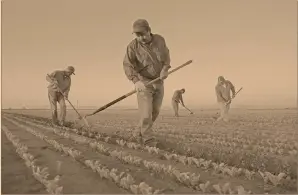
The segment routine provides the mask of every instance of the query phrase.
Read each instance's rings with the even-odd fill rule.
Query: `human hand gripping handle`
[[[138,82],[134,83],[135,87],[135,90],[138,92],[144,91],[146,88],[145,84],[141,81],[136,81]]]
[[[160,75],[160,79],[163,80],[167,78],[169,74],[168,69],[167,67],[164,67],[161,72]]]
[[[130,92],[126,94],[125,94],[114,100],[99,108],[92,113],[91,114],[87,114],[85,117],[94,115],[99,112],[104,110],[120,101],[130,96],[135,93],[136,93],[137,90],[134,90]],[[190,60],[168,72],[169,75],[174,72],[177,71],[182,68],[192,63],[194,61]],[[160,77],[157,78],[145,84],[143,83],[146,86],[150,85],[154,83],[159,80],[160,80]],[[144,89],[142,85],[138,83],[139,84],[135,84],[135,86],[137,85],[139,89]]]
[[[58,81],[50,76],[51,75],[47,74],[48,78],[50,79],[52,84],[54,84],[55,88],[64,96],[64,94],[60,89],[58,85]]]
[[[83,120],[87,127],[90,128],[90,126],[88,122],[85,117],[82,116],[77,110],[77,108],[76,110],[74,106],[68,99],[68,94],[62,92],[58,86],[58,81],[50,77],[48,73],[47,75],[48,77],[52,82],[55,86],[56,88],[57,86],[58,91],[62,94],[66,101],[68,101],[68,102],[77,114],[79,118],[79,119]]]
[[[233,99],[235,98],[238,93],[242,90],[242,86],[239,90],[232,95],[232,98],[231,98],[227,101],[226,101],[225,105],[227,106],[227,105],[231,104],[232,99]]]

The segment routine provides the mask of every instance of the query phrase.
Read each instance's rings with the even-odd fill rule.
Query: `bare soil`
[[[222,135],[213,139],[223,138],[233,142],[228,135],[233,135],[250,140],[271,138],[273,142],[285,147],[289,136],[288,142],[297,135],[294,130],[298,123],[294,118],[295,113],[290,110],[272,114],[273,118],[280,122],[275,122],[269,118],[264,119],[265,114],[259,111],[257,114],[252,112],[236,115],[230,124],[213,124],[212,113],[200,112],[200,116],[192,115],[176,119],[169,113],[162,113],[154,128],[159,144],[158,146],[162,151],[208,159],[218,163],[223,161],[231,166],[243,167],[253,170],[253,168],[241,163],[237,157],[242,156],[247,165],[250,160],[254,158],[263,162],[258,163],[267,163],[264,168],[272,172],[287,169],[271,162],[283,163],[279,159],[287,159],[292,169],[286,171],[295,172],[298,166],[294,167],[297,162],[293,156],[271,154],[264,157],[262,152],[248,155],[251,150],[242,150],[231,147],[221,147],[215,144],[183,141],[179,138],[167,137],[162,134],[158,134],[158,130],[169,131],[169,135],[176,135],[175,131],[189,135],[187,130],[195,130],[196,136],[201,134],[216,134]],[[89,120],[93,125],[93,130],[107,136],[115,137],[108,142],[98,139],[93,140],[113,150],[123,151],[127,154],[163,165],[170,165],[182,172],[187,172],[199,174],[202,181],[211,181],[211,187],[207,193],[216,193],[212,185],[230,183],[231,187],[243,186],[246,191],[251,191],[258,194],[269,193],[292,194],[297,192],[297,177],[292,177],[292,185],[281,185],[276,187],[264,183],[263,179],[259,177],[249,180],[243,176],[231,176],[223,174],[218,174],[211,168],[206,170],[192,165],[186,165],[180,162],[164,159],[158,154],[151,154],[147,151],[119,146],[114,139],[128,140],[130,136],[129,131],[134,130],[137,123],[137,115],[130,110],[123,113],[111,112]],[[6,126],[11,132],[19,137],[22,143],[28,146],[30,152],[37,158],[37,164],[49,167],[50,179],[58,174],[62,175],[61,184],[64,188],[63,193],[72,194],[121,194],[132,193],[105,179],[101,179],[99,175],[68,156],[63,155],[54,149],[54,147],[20,127],[3,118],[2,125]],[[34,125],[26,124],[26,120],[41,125],[49,126],[48,121],[50,114],[44,111],[35,111],[26,110],[22,111],[8,111],[12,113],[19,113],[12,115],[4,114],[7,118],[41,133],[63,145],[82,151],[84,158],[98,160],[110,169],[115,168],[120,171],[130,173],[138,183],[145,182],[155,189],[164,189],[164,194],[202,194],[203,192],[186,186],[167,174],[163,173],[158,174],[141,165],[128,164],[106,154],[91,149],[88,145],[75,142],[71,140],[60,136],[43,127],[38,128]],[[13,147],[2,132],[2,193],[45,193],[45,188],[33,178],[31,171],[17,155]],[[264,133],[256,136],[248,129],[255,129]],[[60,172],[57,171],[57,161],[62,161],[62,167]],[[19,173],[23,174],[17,179],[15,169]],[[68,115],[69,120],[74,120],[74,115]],[[278,134],[282,141],[274,140]],[[263,142],[254,142],[260,145],[264,146]],[[116,131],[121,131],[118,135],[114,135]],[[13,187],[18,183],[18,189]],[[26,114],[22,116],[17,114]],[[258,114],[259,118],[254,115]]]

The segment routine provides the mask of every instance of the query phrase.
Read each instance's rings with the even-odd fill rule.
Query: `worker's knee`
[[[62,110],[66,110],[66,104],[64,103],[65,104],[60,104],[60,109]]]

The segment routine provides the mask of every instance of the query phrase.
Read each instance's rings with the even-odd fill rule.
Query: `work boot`
[[[145,145],[156,140],[155,139],[154,137],[147,134],[148,135],[144,135],[142,136],[143,140],[143,144],[145,144]]]

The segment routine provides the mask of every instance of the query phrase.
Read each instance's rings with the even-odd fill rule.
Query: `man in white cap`
[[[226,80],[223,76],[219,76],[218,78],[218,82],[215,88],[216,96],[217,96],[217,100],[220,110],[220,116],[217,120],[217,121],[221,121],[222,120],[226,122],[228,122],[229,121],[228,114],[230,108],[231,98],[230,92],[232,91],[233,97],[235,96],[235,88],[233,84],[228,80]]]
[[[130,42],[127,48],[123,62],[123,66],[126,77],[132,82],[134,83],[137,93],[138,108],[140,115],[140,131],[134,132],[134,136],[142,143],[152,139],[148,137],[152,128],[153,123],[157,118],[159,114],[163,99],[164,93],[164,82],[163,80],[167,78],[170,65],[170,54],[164,38],[160,35],[152,33],[148,22],[143,19],[138,19],[133,24],[133,32],[136,36],[136,38]],[[145,86],[145,84],[156,78],[162,78],[159,81],[149,86]]]
[[[65,100],[66,98],[67,100],[70,89],[71,83],[71,74],[75,75],[75,70],[73,66],[69,66],[64,70],[57,70],[46,76],[46,80],[51,83],[48,86],[48,96],[52,113],[52,121],[54,125],[59,125],[57,117],[57,102],[59,103],[60,107],[60,126],[64,126],[66,115],[66,105]]]
[[[182,94],[186,93],[185,92],[185,89],[183,88],[184,89],[176,90],[174,93],[172,99],[172,105],[175,115],[175,117],[179,117],[178,112],[179,106],[179,102],[183,105],[181,106],[185,106],[184,103],[182,96]]]

